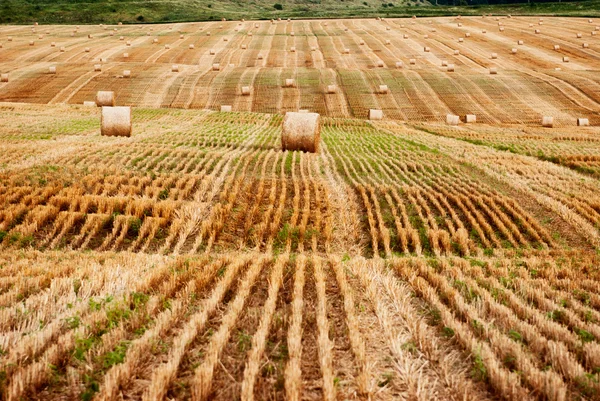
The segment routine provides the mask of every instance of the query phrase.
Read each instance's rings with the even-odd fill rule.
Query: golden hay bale
[[[130,137],[132,132],[132,122],[131,107],[124,107],[102,107],[101,120],[101,136],[121,136]]]
[[[581,33],[577,33],[576,36],[578,38],[582,38],[582,34]]]
[[[165,50],[171,49],[171,46],[168,44],[167,43],[164,47],[164,49],[167,49]]]
[[[290,36],[295,36],[295,34],[293,30],[291,33],[290,31]]]
[[[403,62],[401,61],[397,61],[395,64],[396,68],[403,68]]]
[[[179,72],[179,66],[177,65],[172,65],[171,70],[173,72]]]
[[[466,34],[465,32],[465,37],[469,38],[471,35],[471,34],[467,32]]]
[[[158,43],[158,39],[154,38],[156,39],[153,39],[153,43],[155,44]]]
[[[327,88],[327,93],[330,94],[335,94],[336,92],[336,86],[334,85],[328,85]]]
[[[215,55],[216,53],[216,51],[212,49],[210,49],[209,52],[210,55]]]
[[[35,42],[34,44],[34,41],[30,41],[29,44],[29,46],[34,46]]]
[[[389,89],[387,85],[379,85],[378,92],[381,94],[387,94],[389,91]]]
[[[56,67],[54,66],[50,66],[48,71],[50,75],[51,74],[56,74]]]
[[[424,46],[424,52],[430,52],[430,48],[426,46],[425,48]]]
[[[499,30],[500,32],[504,32],[505,28],[504,27],[500,27]]]
[[[207,31],[206,36],[211,36],[211,34],[212,33],[208,32]]]
[[[110,32],[109,36],[114,36],[114,32]]]
[[[564,56],[562,59],[562,61],[566,63],[570,61],[569,57]]]
[[[250,86],[242,86],[241,90],[241,94],[244,96],[249,96],[251,94],[251,90]]]
[[[497,73],[498,72],[496,67],[490,67],[489,69],[489,73],[492,75],[496,75]]]
[[[220,69],[220,64],[218,63],[214,63],[212,66],[212,70],[215,71],[219,71]]]
[[[96,97],[96,103],[98,107],[111,107],[115,106],[115,95],[113,91],[98,91]]]
[[[377,67],[381,68],[384,67],[384,62],[382,60],[378,60],[376,64],[377,66]]]
[[[56,43],[55,42],[51,42],[51,47],[56,47]]]
[[[247,49],[247,45],[243,44],[242,46],[241,44],[241,48],[242,50],[246,50]]]
[[[392,29],[388,26],[387,28],[386,26],[386,30],[389,31]]]
[[[38,34],[38,39],[41,40],[45,37],[44,36],[40,34],[39,36]]]
[[[184,35],[180,35],[179,39],[184,39]]]
[[[449,125],[458,125],[459,123],[459,116],[456,115],[448,114],[446,118],[446,123]]]
[[[361,39],[359,43],[361,45],[365,45],[365,41]]]
[[[552,128],[553,126],[554,118],[550,116],[543,116],[542,119],[542,126],[545,127]]]
[[[385,43],[387,45],[391,45],[391,41],[390,40],[386,40]]]
[[[317,51],[317,48],[313,46],[312,48],[311,46],[311,52]]]
[[[93,35],[89,34],[88,35],[88,39],[92,39],[93,37]]]
[[[0,82],[8,82],[9,80],[9,75],[8,73],[4,73],[0,75]]]
[[[589,44],[587,43],[582,43],[582,48],[589,48]]]
[[[369,120],[382,120],[383,118],[383,111],[378,109],[370,109],[369,112],[368,116]]]
[[[460,55],[460,50],[454,50],[454,55],[456,56]]]
[[[96,72],[100,72],[102,70],[102,66],[99,64],[95,64],[94,67],[94,71]]]
[[[251,33],[250,31],[247,35],[250,37],[254,36],[253,35],[252,31]]]
[[[463,121],[466,123],[475,123],[476,121],[476,115],[470,114],[468,114],[464,116],[462,120]]]
[[[257,57],[258,60],[263,60],[263,55],[261,54],[260,53]]]
[[[123,53],[123,58],[129,58],[129,53]]]
[[[424,39],[428,39],[429,37],[430,36],[426,34],[425,36],[424,34]]]
[[[228,38],[224,37],[226,38],[223,38],[223,41],[226,42],[228,41]]]
[[[518,50],[517,48],[512,48],[511,51],[512,54],[517,54]]]
[[[96,103],[92,101],[84,101],[83,104],[84,107],[96,107]]]
[[[91,52],[90,51],[90,48],[88,47],[87,47],[83,50],[87,53]]]
[[[350,54],[350,49],[346,48],[344,50],[345,55],[346,54]]]
[[[538,29],[536,29],[535,32],[535,34],[539,34],[542,32]]]
[[[13,40],[13,39],[10,35],[8,38],[7,36],[7,41],[10,42],[14,41]]]
[[[497,59],[497,53],[491,53],[491,54],[490,58],[493,59]]]
[[[410,37],[406,34],[404,34],[403,37],[404,39],[408,39]]]
[[[585,118],[578,118],[577,121],[577,125],[580,126],[589,126],[589,119]]]
[[[257,30],[259,28],[259,24],[257,23],[256,22],[254,26]]]
[[[411,65],[415,65],[416,63],[416,59],[409,59],[409,62]]]
[[[285,85],[283,86],[290,88],[295,86],[295,80],[290,78],[286,79],[285,80]]]
[[[123,41],[124,39],[123,35],[122,37],[121,35],[119,38],[120,41]]]
[[[309,113],[287,112],[284,118],[282,126],[282,150],[302,151],[314,153],[318,153],[320,144],[320,115],[317,113]]]
[[[66,50],[66,48],[64,47],[60,47],[60,52],[65,52]]]
[[[296,52],[296,47],[293,46],[290,48],[290,52]]]
[[[482,33],[485,34],[487,33],[487,30],[483,29],[485,30],[482,30]]]
[[[194,44],[190,44],[188,47],[188,49],[194,49],[195,48]]]
[[[454,72],[455,70],[455,65],[453,64],[448,64],[447,68],[447,72]]]
[[[458,41],[460,43],[461,43],[465,40],[463,38],[459,38]]]
[[[131,46],[131,41],[127,41],[126,44],[126,46]]]
[[[592,36],[596,36],[597,33],[594,31],[592,31],[591,34]]]
[[[442,60],[441,62],[441,66],[445,67],[446,66],[448,65],[448,61],[446,60]]]
[[[553,49],[556,51],[560,50],[560,45],[555,45],[554,44]]]
[[[518,43],[518,45],[523,45],[524,43],[524,41],[523,40],[519,40]]]
[[[230,105],[222,105],[220,109],[221,112],[231,112],[232,110],[232,106]]]

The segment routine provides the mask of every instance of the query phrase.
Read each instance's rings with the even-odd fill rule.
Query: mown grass
[[[379,0],[280,0],[198,0],[194,1],[178,0],[159,0],[149,1],[127,0],[99,0],[94,2],[79,0],[3,0],[0,4],[0,23],[11,24],[38,23],[55,24],[116,23],[120,21],[126,23],[151,23],[219,20],[221,18],[235,19],[307,18],[343,18],[384,16],[389,17],[463,15],[479,15],[484,13],[526,15],[600,16],[600,0],[592,0],[573,2],[466,6],[431,6],[427,0],[394,0],[383,2]],[[274,8],[275,2],[282,4],[282,11]]]

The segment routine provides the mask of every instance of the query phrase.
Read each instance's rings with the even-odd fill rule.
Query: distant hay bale
[[[285,80],[285,87],[286,87],[290,88],[295,86],[295,80],[290,78],[286,79]]]
[[[389,27],[390,26],[386,27],[386,31],[390,31],[392,29]]]
[[[60,47],[60,52],[65,52],[66,51],[65,47]]]
[[[456,56],[460,55],[460,50],[454,50],[454,55]]]
[[[251,90],[250,86],[242,86],[241,90],[241,94],[244,96],[249,96],[251,94]]]
[[[102,66],[99,64],[95,64],[94,67],[94,71],[96,72],[100,72],[102,70]]]
[[[131,76],[131,71],[129,70],[124,70],[123,73],[123,78],[130,78]]]
[[[463,117],[463,121],[466,123],[475,123],[476,121],[476,115],[472,114],[468,114]]]
[[[253,35],[252,31],[251,33],[250,31],[247,35],[250,37],[254,36]]]
[[[179,66],[177,65],[172,65],[171,70],[173,72],[179,72]]]
[[[293,36],[291,37],[295,36],[295,32],[293,31],[291,31],[290,34],[290,36]]]
[[[454,72],[455,70],[455,65],[453,64],[448,64],[447,67],[447,72]]]
[[[406,34],[404,34],[403,37],[404,39],[408,39],[410,37]]]
[[[504,32],[505,28],[504,27],[500,27],[499,30],[500,32]]]
[[[496,75],[497,73],[498,72],[496,67],[490,67],[489,69],[489,73],[492,75]]]
[[[127,41],[126,44],[126,46],[131,46],[131,41]]]
[[[259,24],[257,23],[256,22],[254,26],[257,30],[259,28]]]
[[[347,28],[345,28],[344,31],[347,32],[350,30]]]
[[[381,94],[385,94],[389,93],[389,89],[387,85],[379,85],[378,92]]]
[[[409,64],[411,65],[415,65],[416,63],[416,59],[409,59]]]
[[[518,50],[517,48],[512,48],[511,53],[513,54],[517,54]]]
[[[212,70],[215,71],[219,71],[220,69],[220,64],[218,63],[214,63],[212,66]]]
[[[263,55],[261,54],[260,53],[257,57],[258,60],[263,60]]]
[[[119,38],[120,41],[123,41],[124,39],[123,35],[122,37],[121,35]]]
[[[430,48],[426,46],[425,48],[424,46],[424,52],[430,52]]]
[[[523,40],[519,40],[518,43],[518,45],[523,45],[524,43],[524,41]]]
[[[428,39],[429,37],[429,36],[427,33],[425,36],[424,34],[424,39]]]
[[[361,45],[365,45],[365,41],[361,39],[359,43]]]
[[[317,48],[313,46],[312,48],[311,46],[311,52],[313,52],[317,50]]]
[[[84,101],[83,104],[84,107],[96,107],[96,103],[92,101]]]
[[[109,36],[112,36],[110,37],[114,36],[114,32],[110,32]]]
[[[50,66],[48,71],[50,75],[51,74],[56,74],[56,67],[54,66]]]
[[[88,39],[92,39],[93,37],[93,35],[89,34],[88,35]]]
[[[184,35],[180,35],[179,39],[184,39]]]
[[[327,88],[327,93],[330,94],[335,94],[336,92],[336,86],[334,85],[328,85]]]
[[[456,115],[448,114],[446,118],[446,123],[449,125],[458,125],[459,123],[459,116]]]
[[[290,52],[296,52],[296,47],[293,46],[290,48]]]
[[[350,49],[346,48],[344,50],[344,54],[350,54]]]
[[[10,42],[14,41],[13,40],[13,39],[10,35],[8,38],[7,36],[7,41]]]
[[[566,63],[570,61],[569,57],[564,56],[562,59],[562,61]]]
[[[395,63],[396,67],[397,68],[403,68],[403,63],[402,61],[398,61]]]
[[[87,53],[91,52],[90,51],[90,48],[88,47],[87,47],[83,50]]]
[[[560,45],[555,45],[554,44],[553,49],[556,51],[560,50]]]
[[[582,34],[581,33],[577,33],[576,36],[578,38],[582,38]]]
[[[490,58],[493,59],[497,59],[497,53],[491,53],[491,54]]]
[[[463,43],[464,39],[463,38],[459,38],[458,41],[459,43]]]
[[[376,67],[383,68],[384,66],[384,62],[382,60],[378,60],[376,64],[378,66]]]
[[[34,46],[35,42],[34,44],[34,41],[29,41],[29,46]]]
[[[9,74],[7,73],[2,73],[4,74],[0,74],[0,82],[1,82],[5,83],[9,81]]]
[[[215,50],[211,49],[209,51],[210,56],[211,55],[215,55],[216,54]]]
[[[282,150],[301,151],[315,153],[319,153],[320,141],[320,115],[317,113],[307,113],[287,112],[284,118],[282,126]]]
[[[98,91],[96,95],[96,103],[98,107],[114,107],[115,105],[115,95],[113,91]]]
[[[446,66],[448,65],[448,61],[446,60],[442,60],[441,62],[441,66],[445,67]]]
[[[483,29],[485,30],[482,30],[482,33],[485,34],[487,33],[487,30]]]
[[[542,125],[543,127],[552,128],[553,126],[554,118],[550,116],[543,116],[542,119]]]
[[[588,43],[582,43],[582,48],[589,48],[589,47]]]
[[[542,32],[538,29],[536,29],[535,32],[535,34],[539,34]]]
[[[386,40],[385,43],[387,45],[391,45],[391,41],[390,40]]]
[[[132,132],[132,128],[131,107],[124,107],[102,107],[101,120],[101,136],[119,136],[130,137]]]
[[[580,126],[589,126],[589,119],[585,118],[578,118],[577,121],[577,125]]]
[[[232,110],[232,106],[230,105],[221,105],[220,111],[223,112],[231,112]]]
[[[228,40],[227,36],[226,38],[225,36],[223,39],[224,42],[227,42]]]
[[[469,38],[471,35],[468,31],[466,34],[465,32],[465,37]]]
[[[167,50],[171,48],[172,47],[168,44],[167,44],[164,46],[165,47],[163,48]]]
[[[241,48],[242,50],[246,50],[247,49],[247,45],[243,44],[242,46],[241,44]]]
[[[159,42],[158,39],[154,38],[156,39],[153,39],[153,43],[156,44]]]
[[[123,58],[129,58],[129,53],[123,53]]]
[[[188,47],[188,49],[194,49],[195,48],[194,44],[190,44]]]
[[[462,23],[458,23],[457,25],[458,27],[462,27]]]
[[[368,115],[368,119],[371,120],[382,120],[383,118],[383,111],[378,109],[370,109]]]

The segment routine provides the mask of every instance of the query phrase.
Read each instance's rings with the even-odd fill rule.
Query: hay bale
[[[454,55],[456,56],[460,55],[460,50],[454,50]]]
[[[171,48],[172,47],[168,44],[167,43],[164,47],[165,50],[167,50]]]
[[[382,60],[378,60],[376,64],[378,66],[376,67],[383,68],[384,66],[384,62]]]
[[[330,94],[335,94],[336,92],[336,86],[334,85],[328,85],[327,88],[327,93]]]
[[[88,39],[92,39],[93,37],[93,35],[89,34],[88,35]]]
[[[241,44],[241,48],[242,50],[246,50],[247,49],[247,45],[243,44],[242,46]]]
[[[226,38],[223,38],[223,41],[226,42],[228,41],[228,38],[224,37]]]
[[[471,35],[468,31],[466,34],[465,32],[465,37],[469,38]]]
[[[56,47],[56,43],[55,42],[51,42],[51,47]],[[0,46],[1,48],[1,43]]]
[[[512,48],[511,53],[513,54],[517,54],[518,51],[517,48]]]
[[[490,67],[489,69],[489,73],[492,75],[496,75],[497,73],[497,68],[495,67]]]
[[[499,30],[500,32],[504,32],[505,28],[504,27],[500,27]]]
[[[114,36],[114,32],[110,32],[109,36],[112,36],[110,37]]]
[[[359,45],[365,45],[365,41],[361,39],[359,43]]]
[[[459,38],[458,41],[459,43],[463,43],[464,39],[463,38]]]
[[[9,74],[7,73],[2,73],[4,74],[0,74],[0,82],[4,82],[5,83],[9,81]]]
[[[424,52],[430,52],[430,48],[426,46],[425,48],[424,46]]]
[[[589,48],[589,47],[588,43],[582,43],[582,48]]]
[[[180,40],[184,39],[184,35],[180,35],[179,38]]]
[[[390,31],[392,29],[389,27],[390,26],[386,27],[386,31]]]
[[[179,66],[177,65],[172,65],[171,70],[173,72],[179,72]]]
[[[60,47],[60,52],[65,52],[66,51],[65,47]]]
[[[127,41],[126,44],[126,46],[131,46],[131,41]]]
[[[190,44],[188,47],[188,49],[194,49],[195,48],[194,44]]]
[[[131,71],[129,70],[124,70],[123,73],[123,78],[130,78],[131,76]]]
[[[542,32],[538,29],[536,29],[535,32],[535,34],[539,34]]]
[[[34,46],[35,42],[34,44],[34,41],[29,41],[29,46]]]
[[[555,51],[559,51],[560,49],[560,45],[554,45],[553,48]]]
[[[585,118],[578,118],[577,121],[577,126],[589,126],[589,119]]]
[[[381,94],[385,94],[389,93],[389,89],[387,85],[379,85],[378,92]]]
[[[485,30],[482,30],[482,33],[485,34],[487,33],[487,30],[483,29]]]
[[[282,150],[302,151],[314,153],[318,153],[320,144],[320,115],[316,113],[307,113],[287,112],[284,118],[282,126]]]
[[[578,38],[582,38],[582,34],[581,33],[577,33],[576,36]]]
[[[215,71],[219,71],[220,69],[220,64],[218,63],[214,63],[212,66],[212,70]]]
[[[460,120],[459,117],[460,116],[449,114],[448,114],[446,118],[446,123],[449,125],[458,125]]]
[[[102,70],[102,66],[99,64],[95,64],[94,67],[94,71],[96,72],[100,72]]]
[[[285,79],[285,87],[286,87],[290,88],[295,86],[295,80],[291,78],[287,78],[289,79]]]
[[[51,74],[56,74],[56,67],[54,66],[50,66],[48,71],[50,75]]]
[[[562,61],[566,63],[570,61],[569,57],[564,56],[562,59]]]
[[[261,54],[260,53],[257,57],[258,60],[263,60],[263,55]]]
[[[256,22],[254,26],[257,30],[259,28],[259,24],[257,23]]]
[[[293,36],[291,37],[295,36],[295,32],[293,30],[291,33],[290,31],[290,36]]]
[[[350,30],[347,28],[345,28],[344,31],[347,32]]]
[[[454,64],[448,64],[447,67],[447,72],[453,72],[455,71],[455,67]]]
[[[524,41],[523,40],[519,40],[517,43],[519,44],[517,45],[523,45],[524,43]]]
[[[96,104],[100,107],[114,107],[115,105],[115,95],[113,91],[98,91],[96,97]]]
[[[554,118],[550,116],[543,116],[542,119],[542,125],[543,127],[552,128],[553,126]]]
[[[409,59],[410,66],[411,65],[415,65],[416,63],[416,59]]]
[[[466,123],[475,123],[476,121],[476,115],[470,114],[468,114],[463,117],[462,121]]]
[[[84,101],[83,104],[84,107],[96,107],[96,103],[92,101]]]
[[[212,49],[210,49],[209,52],[210,55],[215,55],[216,53],[216,51]]]
[[[251,33],[250,31],[247,35],[250,37],[254,36],[253,35],[252,31]]]
[[[90,51],[90,48],[88,47],[87,47],[83,50],[87,53],[91,52]]]
[[[424,39],[428,39],[429,37],[430,36],[426,34],[425,36],[424,34]]]
[[[222,105],[220,109],[221,112],[231,112],[232,110],[232,106],[230,105]]]
[[[153,39],[153,43],[156,44],[158,43],[158,39],[154,38],[156,39]]]
[[[312,48],[311,46],[311,52],[313,52],[317,50],[317,48],[313,46]]]
[[[123,53],[123,58],[129,58],[129,53]]]
[[[241,90],[241,94],[244,96],[249,96],[251,94],[251,90],[250,86],[242,86]]]
[[[369,120],[382,120],[383,118],[383,111],[378,109],[370,109],[369,112],[368,116]]]
[[[123,41],[124,39],[123,35],[122,37],[121,35],[119,38],[120,41]]]
[[[344,50],[344,54],[350,54],[350,49],[346,48]]]
[[[8,38],[7,36],[7,41],[10,42],[14,41],[13,40],[13,39],[10,35]]]
[[[296,52],[296,47],[293,46],[290,48],[290,52]]]
[[[404,34],[403,37],[404,39],[408,39],[410,37],[406,34]]]
[[[497,59],[497,53],[491,53],[491,54],[490,58],[493,59]]]
[[[121,136],[130,137],[132,132],[132,122],[131,107],[102,107],[101,120],[101,136]]]
[[[395,64],[396,68],[403,68],[403,62],[401,61],[397,61]]]

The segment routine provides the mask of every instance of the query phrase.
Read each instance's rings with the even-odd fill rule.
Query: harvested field
[[[600,400],[600,128],[600,42],[587,19],[545,18],[501,18],[503,32],[494,17],[463,17],[430,19],[269,22],[226,22],[108,27],[84,26],[71,38],[72,26],[51,26],[41,42],[29,27],[0,26],[0,73],[10,73],[10,81],[0,86],[0,398],[8,400],[499,400]],[[321,113],[320,152],[282,151],[283,112],[303,110]],[[94,101],[98,90],[115,91],[116,106],[132,106],[132,137],[100,136],[101,108],[83,106],[83,101]],[[476,115],[476,123],[446,124],[446,115]],[[383,111],[383,119],[367,121],[369,109]],[[541,116],[554,116],[554,128],[541,127]],[[576,118],[588,118],[591,126],[577,127]],[[131,70],[131,79],[120,78],[123,70]],[[232,112],[220,112],[221,105],[231,105]],[[442,61],[456,66],[449,74]],[[103,57],[101,72],[93,68]]]

